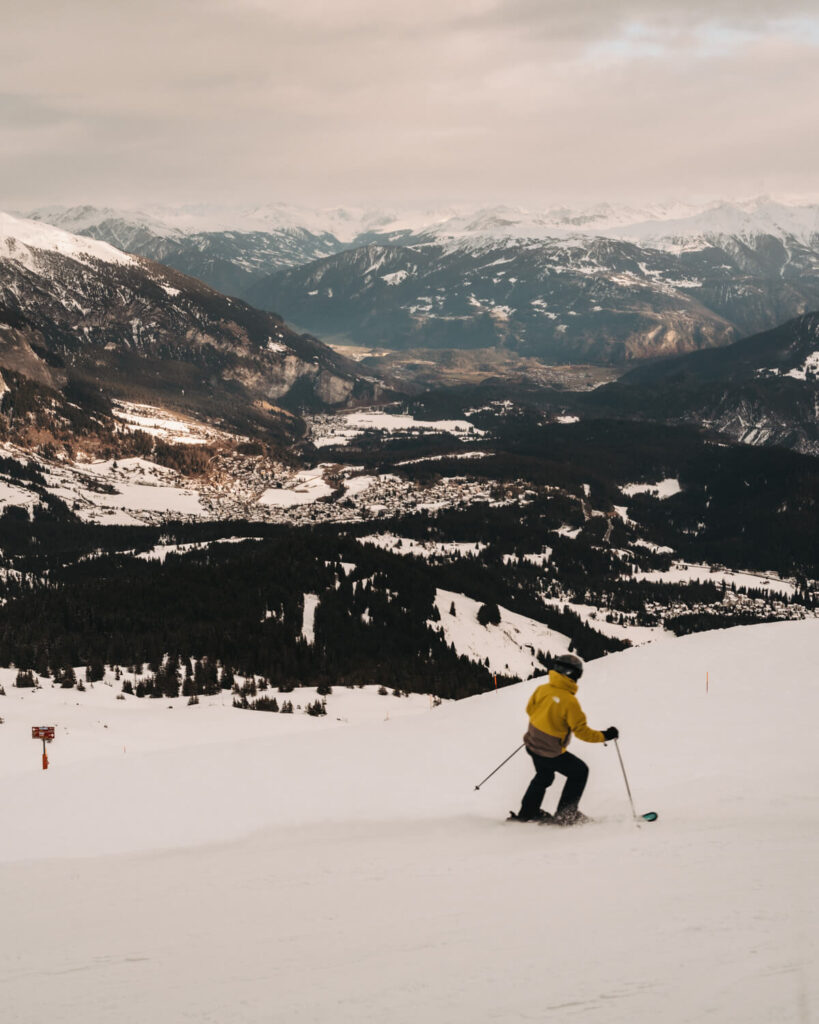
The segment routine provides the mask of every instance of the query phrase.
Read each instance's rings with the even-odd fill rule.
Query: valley
[[[56,679],[81,665],[137,666],[143,694],[175,696],[182,665],[218,666],[239,705],[248,699],[237,679],[258,679],[274,689],[377,684],[445,699],[478,693],[542,669],[558,648],[571,647],[588,660],[660,638],[741,624],[815,617],[819,558],[815,526],[819,479],[815,456],[816,322],[810,314],[749,340],[634,367],[577,362],[551,363],[506,346],[452,350],[335,347],[172,270],[40,223],[3,220],[0,439],[0,663]],[[754,436],[733,429],[751,388],[756,406]]]
[[[454,360],[455,354],[490,349],[503,362],[616,366],[722,346],[819,308],[819,213],[815,204],[779,201],[763,196],[743,202],[528,209],[507,207],[430,210],[311,210],[274,204],[256,209],[139,212],[88,207],[34,209],[28,215],[166,264],[282,317],[324,340],[388,352],[425,349]],[[429,384],[425,362],[400,359],[402,381]]]
[[[445,698],[469,695],[527,675],[569,643],[587,659],[660,638],[743,623],[811,618],[816,615],[819,556],[814,526],[819,474],[814,458],[779,451],[718,445],[684,429],[597,421],[557,423],[542,413],[505,403],[490,403],[441,420],[411,406],[307,417],[305,436],[285,462],[232,449],[215,452],[202,472],[185,475],[143,457],[70,464],[33,459],[7,445],[2,465],[0,661],[57,675],[67,666],[95,664],[145,665],[146,694],[165,673],[163,665],[191,659],[287,689],[377,681],[388,688]],[[131,406],[127,416],[167,432],[180,432],[180,422]],[[490,659],[494,633],[507,637],[504,660]],[[752,493],[757,512],[747,514],[748,493]],[[307,642],[304,623],[309,605],[311,623]]]

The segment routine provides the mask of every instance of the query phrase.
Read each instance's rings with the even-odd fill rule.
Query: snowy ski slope
[[[583,810],[601,820],[573,831],[503,822],[517,804],[531,772],[521,752],[478,792],[474,786],[520,743],[531,682],[433,709],[426,702],[344,690],[329,697],[327,719],[242,712],[228,707],[114,700],[113,690],[19,692],[8,685],[0,703],[0,892],[4,921],[0,946],[1,1018],[10,1024],[144,1022],[378,1022],[382,1024],[539,1021],[650,1024],[807,1024],[819,1015],[818,751],[817,747],[819,624],[813,620],[748,627],[665,640],[593,662],[581,682],[580,696],[592,726],[616,725],[638,811],[658,810],[657,824],[634,824],[613,745],[572,745],[592,768]],[[34,724],[57,724],[49,771],[41,771]]]

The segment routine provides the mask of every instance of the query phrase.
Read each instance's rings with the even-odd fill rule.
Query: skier
[[[534,763],[536,773],[523,798],[516,820],[525,821],[548,820],[560,825],[579,824],[589,820],[577,808],[588,778],[588,767],[581,759],[566,751],[573,732],[582,741],[597,743],[619,738],[618,728],[611,726],[603,732],[590,728],[576,696],[579,680],[583,671],[583,661],[574,654],[564,654],[553,660],[548,682],[537,687],[526,706],[530,723],[524,738],[524,744]],[[553,818],[540,808],[546,791],[554,780],[555,772],[565,776],[566,782]]]

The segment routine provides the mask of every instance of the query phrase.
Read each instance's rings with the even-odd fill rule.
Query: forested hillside
[[[0,517],[1,580],[0,663],[73,683],[67,670],[76,665],[130,667],[131,686],[149,696],[233,689],[236,675],[285,692],[302,684],[322,687],[375,682],[391,689],[455,698],[486,690],[516,673],[488,661],[493,628],[504,632],[502,616],[518,615],[553,632],[587,659],[671,632],[678,634],[741,623],[803,617],[814,612],[819,561],[815,523],[819,482],[817,460],[789,452],[722,445],[691,430],[601,422],[552,424],[536,410],[489,409],[473,414],[487,434],[466,444],[451,439],[358,437],[352,456],[366,468],[409,489],[413,502],[376,516],[338,505],[345,518],[301,526],[254,521],[166,523],[160,527],[85,524],[44,488],[38,470],[6,458],[0,469],[7,480],[35,488],[40,501],[29,509],[8,506]],[[466,613],[442,602],[441,593],[463,595],[475,603],[468,625],[472,638],[467,658],[448,617]],[[549,644],[522,640],[535,664],[546,663]],[[485,498],[460,500],[465,480],[482,483]],[[428,507],[423,498],[445,486],[448,504]]]

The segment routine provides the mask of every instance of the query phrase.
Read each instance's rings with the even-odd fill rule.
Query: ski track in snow
[[[3,1019],[18,1024],[141,1024],[145,1021],[457,1024],[466,1021],[578,1021],[599,1024],[722,1022],[807,1024],[819,1009],[819,894],[815,880],[819,835],[816,805],[819,625],[809,621],[753,626],[661,641],[590,663],[578,694],[593,727],[619,724],[621,749],[638,811],[659,810],[658,823],[635,825],[612,745],[572,744],[592,769],[583,809],[600,820],[572,831],[503,822],[530,779],[531,763],[522,751],[476,793],[474,786],[520,743],[532,681],[434,709],[356,724],[176,703],[112,699],[113,690],[16,692],[5,673],[0,725],[0,896],[4,913],[0,961]],[[29,726],[58,710],[60,728],[44,773]],[[406,699],[361,696],[378,707],[404,708]],[[351,710],[359,691],[338,691]],[[554,786],[545,804],[551,811],[558,796]]]

